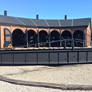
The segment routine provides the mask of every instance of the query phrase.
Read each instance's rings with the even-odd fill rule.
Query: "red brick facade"
[[[84,34],[84,46],[86,47],[90,46],[91,36],[91,23],[89,23],[88,27],[83,27],[85,26],[81,27],[77,27],[65,28],[39,28],[25,27],[20,26],[6,25],[0,25],[0,48],[4,48],[4,28],[6,28],[10,30],[12,34],[15,29],[19,29],[23,31],[25,34],[26,30],[34,30],[37,34],[38,30],[40,33],[41,30],[45,30],[49,35],[53,30],[57,30],[56,31],[60,33],[58,34],[62,34],[62,32],[64,32],[66,30],[70,32],[72,33],[70,34],[74,34],[75,31],[78,30],[82,31]]]

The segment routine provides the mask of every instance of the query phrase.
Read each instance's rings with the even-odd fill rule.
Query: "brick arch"
[[[63,30],[61,33],[61,37],[62,35],[62,34],[66,32],[67,33],[71,34],[72,37],[72,32],[68,30]],[[67,34],[66,33],[66,35],[67,35]]]
[[[22,48],[25,44],[25,36],[24,32],[20,29],[15,29],[12,33],[12,43],[14,47],[21,46]]]
[[[74,33],[74,32],[79,31],[84,32],[84,30],[80,29],[75,29],[77,30],[73,30],[73,35]]]
[[[25,32],[26,34],[26,31],[31,31],[31,30],[35,32],[37,35],[37,28],[26,28]]]
[[[60,45],[60,41],[59,43],[60,37],[60,33],[56,30],[52,30],[54,31],[50,32],[50,41],[52,42],[51,45],[53,47],[59,47]],[[54,43],[54,41],[55,41],[55,42]],[[57,41],[57,42],[56,43],[56,41]]]
[[[49,35],[49,30],[47,29],[39,29],[39,33],[41,31],[46,31]]]
[[[9,28],[4,28],[4,33],[5,31],[7,35],[8,34],[11,34],[11,32]],[[6,31],[6,30],[7,30],[8,31]]]
[[[43,31],[47,33],[49,35],[48,31],[46,30],[39,30],[39,33]]]
[[[75,46],[80,47],[78,46],[82,47],[84,44],[84,37],[85,39],[84,35],[85,37],[83,30],[75,30],[73,34],[74,42]]]
[[[83,35],[83,40],[84,38],[84,31],[82,30],[76,30],[73,32],[73,36],[75,33],[80,33],[80,35]]]
[[[70,29],[64,29],[62,31],[61,29],[61,34],[65,31],[69,31],[72,35],[73,33],[74,32]]]
[[[60,35],[60,30],[58,29],[52,29],[51,28],[50,33],[54,31],[57,31]]]
[[[25,34],[26,40],[27,43],[28,41],[28,46],[30,47],[34,47],[37,42],[37,32],[31,29],[30,30],[26,30]]]
[[[12,33],[16,30],[21,30],[24,34],[25,32],[25,28],[18,27],[20,28],[16,27],[13,27],[11,31],[12,31]]]
[[[48,42],[49,37],[48,39],[49,35],[48,32],[44,30],[40,30],[39,33],[39,42],[40,42],[42,46],[48,46],[48,43],[45,42]]]
[[[25,33],[29,31],[32,31],[37,34],[37,31],[32,29],[27,29],[26,28]]]
[[[73,46],[72,45],[72,36],[73,38],[71,31],[65,30],[61,33],[61,37],[60,35],[62,42],[63,40],[62,45],[62,46],[66,46],[65,45],[69,47]]]

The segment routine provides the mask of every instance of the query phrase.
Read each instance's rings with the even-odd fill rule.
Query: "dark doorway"
[[[48,33],[45,31],[43,30],[39,32],[39,38],[40,46],[43,46],[41,47],[46,46],[47,48],[48,44]]]
[[[28,42],[28,46],[33,47],[37,45],[37,35],[35,31],[34,30],[30,30],[26,32],[26,38]]]
[[[65,32],[62,32],[61,37],[62,42],[62,46],[71,47],[72,45],[72,36],[71,32],[67,31],[63,31]]]
[[[84,33],[82,31],[78,30],[76,31],[75,31],[73,35],[74,41],[74,45],[77,47],[83,47],[84,41]]]
[[[59,32],[58,32],[54,30],[54,31],[51,32],[50,35],[51,46],[54,47],[60,47],[60,36]]]
[[[25,42],[25,35],[22,30],[18,29],[17,29],[13,31],[12,36],[12,43],[14,47],[20,47],[24,46]]]

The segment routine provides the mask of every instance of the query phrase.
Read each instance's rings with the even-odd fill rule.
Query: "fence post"
[[[48,53],[49,65],[50,63],[50,52],[48,52]]]
[[[14,52],[13,54],[13,65],[14,63]]]
[[[69,63],[69,52],[67,50],[67,63]]]
[[[48,37],[49,47],[51,47],[50,36],[51,36],[50,32],[50,28],[49,30],[49,34]]]
[[[74,39],[72,39],[72,51],[74,48]]]
[[[37,56],[37,65],[38,63],[38,52],[36,52]]]
[[[25,65],[26,63],[26,52],[25,54]]]
[[[37,44],[38,42],[37,46],[39,47],[40,46],[39,41],[39,30],[37,30],[38,35],[37,36]]]
[[[86,64],[88,61],[88,50],[86,53]]]
[[[59,51],[58,53],[58,65],[59,63]]]
[[[77,61],[79,64],[79,51],[77,51]]]
[[[28,40],[28,31],[26,29],[26,43],[27,49],[29,45]]]
[[[66,40],[64,40],[64,49],[66,49]]]
[[[2,53],[1,55],[1,65],[2,63]]]

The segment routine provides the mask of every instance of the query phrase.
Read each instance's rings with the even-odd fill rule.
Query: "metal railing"
[[[28,44],[24,46],[24,47],[28,48],[26,47],[50,47],[48,46],[52,47],[64,47],[64,48],[68,47],[72,47],[72,49],[75,47],[83,47],[84,45],[84,40],[78,39],[64,39],[60,40],[53,40],[49,42],[48,41],[44,42],[41,42],[37,43],[39,42],[34,43],[30,42],[32,43],[26,43]],[[53,46],[51,45],[55,43],[57,45],[55,46],[56,45]],[[57,46],[58,43],[60,45]],[[50,45],[49,46],[49,44],[50,44]],[[47,46],[46,46],[46,45],[47,45]]]

